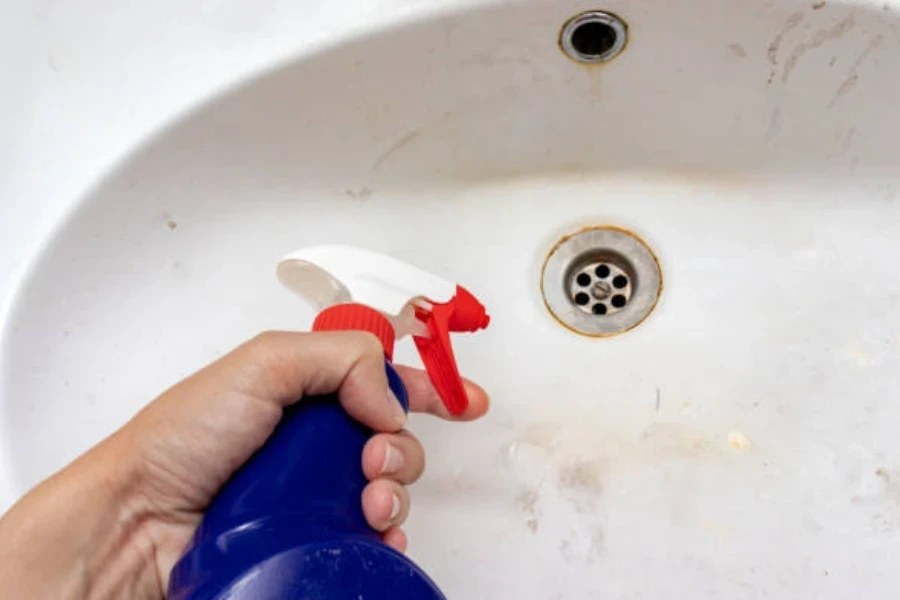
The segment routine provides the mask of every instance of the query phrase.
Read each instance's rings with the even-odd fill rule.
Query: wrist
[[[145,578],[151,575],[153,560],[147,560],[138,540],[144,518],[133,508],[137,505],[132,498],[138,471],[132,467],[128,453],[117,452],[118,440],[113,436],[31,491],[0,520],[0,582],[10,597],[46,597],[79,599],[107,597],[133,597],[129,592]]]

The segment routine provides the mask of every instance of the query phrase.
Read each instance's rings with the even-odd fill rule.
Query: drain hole
[[[560,34],[560,46],[569,57],[579,62],[604,62],[610,60],[619,54],[625,47],[627,32],[626,24],[613,14],[600,11],[590,11],[576,16],[566,23]]]
[[[575,50],[584,55],[591,56],[599,56],[607,52],[615,46],[617,38],[617,33],[611,26],[605,23],[595,22],[588,22],[577,27],[572,34],[572,44]]]
[[[613,255],[598,257],[587,254],[579,261],[575,263],[568,283],[569,299],[583,312],[593,316],[611,316],[616,313],[628,303],[633,293],[630,267],[627,260],[619,255]]]

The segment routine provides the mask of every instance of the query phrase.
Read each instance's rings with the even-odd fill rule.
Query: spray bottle
[[[373,432],[349,417],[333,395],[304,398],[284,412],[282,420],[266,444],[237,472],[214,499],[185,552],[170,574],[169,597],[175,600],[213,599],[248,600],[349,600],[444,599],[443,595],[428,575],[405,556],[382,543],[379,534],[367,525],[360,502],[366,481],[361,464],[362,449]],[[372,332],[383,344],[389,386],[407,411],[407,392],[391,364],[394,341],[411,334],[438,394],[452,414],[462,414],[468,402],[450,343],[450,332],[475,331],[488,326],[489,318],[480,302],[465,289],[388,256],[346,246],[319,246],[292,253],[278,265],[280,282],[319,309],[313,331],[356,330]]]

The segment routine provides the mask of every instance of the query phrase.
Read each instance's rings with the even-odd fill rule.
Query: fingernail
[[[402,406],[399,400],[390,388],[388,388],[387,393],[388,401],[394,412],[393,417],[398,426],[401,427],[405,426],[407,422],[407,415]]]
[[[381,474],[391,474],[398,473],[402,468],[404,461],[403,455],[397,448],[390,444],[388,444],[386,450],[383,464],[381,470]]]
[[[396,519],[399,515],[401,506],[401,502],[399,496],[393,493],[392,498],[392,506],[390,515],[388,520],[392,521]]]

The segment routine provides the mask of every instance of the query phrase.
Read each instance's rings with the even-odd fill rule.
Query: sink
[[[900,13],[890,4],[859,2],[676,2],[447,2],[270,63],[132,142],[108,171],[97,170],[89,190],[74,192],[11,289],[3,324],[0,393],[0,489],[11,500],[114,430],[163,389],[263,329],[309,327],[313,314],[276,282],[277,259],[300,246],[343,242],[384,252],[461,283],[478,295],[494,317],[490,330],[455,342],[461,369],[492,392],[493,412],[481,422],[462,426],[416,417],[411,424],[429,451],[429,472],[413,489],[412,554],[452,598],[845,598],[862,589],[872,598],[897,598],[900,580],[893,558],[900,549],[900,285],[896,257],[900,255],[900,144],[895,143],[900,86]],[[643,239],[658,259],[664,283],[658,305],[637,328],[611,337],[579,336],[552,317],[541,294],[542,265],[562,238],[597,225],[624,228]],[[621,54],[605,63],[576,62],[559,49],[560,29],[588,8],[610,11],[627,24],[628,42]],[[407,340],[397,358],[416,365],[415,350]]]

